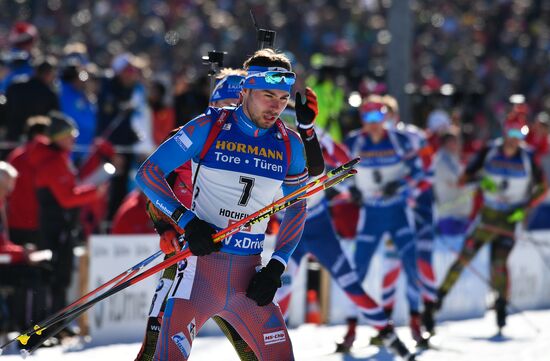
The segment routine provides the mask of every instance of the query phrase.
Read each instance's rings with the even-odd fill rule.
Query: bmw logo
[[[157,292],[161,290],[163,288],[164,284],[164,280],[162,279],[161,278],[157,286],[156,291]]]
[[[181,271],[185,270],[188,264],[188,263],[187,259],[184,259],[184,260],[178,263],[178,271]]]

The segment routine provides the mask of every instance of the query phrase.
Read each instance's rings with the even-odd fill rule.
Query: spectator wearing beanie
[[[31,155],[31,160],[35,166],[35,188],[39,205],[39,228],[43,244],[52,251],[52,265],[53,273],[51,286],[52,300],[52,312],[66,306],[66,292],[71,280],[73,259],[73,247],[82,241],[80,234],[79,208],[95,201],[100,195],[95,186],[77,185],[77,176],[71,163],[70,154],[74,146],[78,131],[76,125],[72,119],[59,112],[55,111],[49,113],[51,123],[47,132],[50,144],[39,144]]]

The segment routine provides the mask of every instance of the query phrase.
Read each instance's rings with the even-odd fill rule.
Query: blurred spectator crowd
[[[314,88],[319,98],[319,125],[328,129],[338,139],[360,125],[357,115],[358,97],[386,93],[386,48],[392,37],[387,20],[389,0],[324,0],[222,1],[152,0],[130,1],[50,0],[0,0],[0,145],[1,157],[13,165],[18,173],[6,172],[16,181],[2,218],[4,237],[13,251],[17,245],[35,250],[52,249],[52,259],[65,256],[65,261],[45,267],[41,277],[50,277],[50,311],[65,305],[65,294],[59,290],[70,282],[59,273],[71,256],[56,254],[56,248],[83,243],[90,233],[141,233],[154,231],[144,212],[144,200],[133,188],[133,173],[137,166],[172,129],[204,111],[209,101],[209,80],[201,56],[212,50],[226,51],[225,66],[239,67],[245,55],[256,50],[256,32],[249,13],[252,9],[259,27],[276,30],[276,47],[287,52],[298,75],[300,90],[306,83]],[[412,117],[409,121],[438,133],[443,128],[441,143],[455,157],[451,159],[452,172],[458,174],[465,160],[485,141],[499,135],[500,126],[511,113],[523,117],[532,130],[528,140],[537,150],[541,162],[547,154],[550,101],[550,2],[541,0],[454,0],[411,1],[414,23],[411,84],[406,89],[412,100]],[[20,329],[28,323],[28,318],[46,316],[23,311],[15,323]],[[44,216],[55,226],[45,234],[37,219]],[[3,209],[7,193],[1,192],[0,202]],[[80,215],[72,214],[75,207],[80,209]],[[466,214],[467,208],[455,211]]]
[[[78,42],[86,45],[88,58],[95,72],[90,73],[91,80],[105,76],[104,69],[109,69],[114,56],[129,51],[140,56],[144,62],[143,77],[149,81],[160,81],[164,88],[165,99],[174,106],[176,118],[181,121],[200,112],[207,101],[208,83],[200,57],[213,49],[227,51],[225,66],[239,66],[244,54],[250,54],[256,49],[256,32],[248,11],[253,10],[259,27],[277,31],[276,46],[289,54],[299,75],[300,87],[322,67],[327,71],[321,75],[333,78],[345,99],[356,89],[363,95],[373,92],[384,92],[387,69],[386,52],[392,37],[387,18],[391,0],[321,0],[306,2],[294,0],[258,1],[187,1],[179,0],[157,1],[39,1],[21,0],[14,2],[1,0],[0,45],[5,51],[4,64],[14,60],[9,51],[13,42],[12,29],[16,20],[25,20],[35,25],[40,34],[34,51],[62,57],[67,44]],[[496,136],[507,111],[507,98],[513,94],[524,94],[532,116],[540,111],[550,109],[548,60],[550,43],[550,5],[546,0],[452,1],[411,1],[414,24],[413,34],[411,87],[406,88],[413,100],[412,122],[423,126],[430,112],[439,106],[466,125],[462,130],[468,138],[484,139]],[[341,120],[346,131],[355,126],[343,107]],[[90,93],[97,95],[97,89],[91,89]]]

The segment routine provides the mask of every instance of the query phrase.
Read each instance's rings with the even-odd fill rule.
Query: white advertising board
[[[154,275],[96,304],[88,313],[90,332],[93,344],[108,344],[120,342],[135,342],[141,340],[144,335],[146,321],[151,301],[159,276]],[[95,235],[90,238],[89,243],[90,260],[89,265],[89,289],[93,290],[158,251],[158,236],[152,235]],[[162,261],[163,256],[158,258],[153,264]]]
[[[160,273],[142,281],[95,305],[89,312],[90,333],[93,344],[103,344],[119,342],[136,342],[142,339],[150,305]],[[509,260],[509,266],[511,281],[512,310],[550,307],[550,231],[539,231],[522,234],[519,238]],[[158,239],[155,235],[105,236],[91,236],[89,244],[90,259],[89,270],[89,290],[94,289],[146,258],[158,250]],[[472,263],[472,269],[466,268],[458,282],[448,296],[438,316],[438,320],[467,318],[481,316],[489,305],[487,296],[491,290],[484,281],[489,279],[489,251],[486,246],[479,253]],[[438,284],[441,282],[448,268],[454,260],[461,244],[460,239],[437,239],[434,251],[434,267]],[[303,322],[305,302],[305,263],[302,261],[302,268],[295,281],[295,290],[290,307],[290,326],[298,326]],[[351,303],[333,281],[331,291],[329,323],[345,323],[345,318],[350,315]],[[366,289],[375,299],[380,300],[383,255],[380,248],[373,259],[368,276],[364,283]],[[403,324],[408,320],[408,310],[404,292],[404,281],[402,275],[398,287],[396,306],[394,316],[396,323]],[[202,336],[221,333],[214,322],[208,321],[201,331]],[[266,263],[272,251],[272,241],[271,237],[266,243],[267,249],[263,255]],[[343,248],[353,248],[352,242],[343,242]]]
[[[510,286],[511,304],[509,308],[510,314],[519,310],[550,307],[550,231],[537,231],[520,234],[508,262],[508,266],[510,277]],[[488,308],[492,306],[493,298],[491,289],[487,283],[490,279],[489,262],[489,247],[483,247],[469,267],[465,268],[459,279],[445,300],[442,308],[437,316],[437,320],[462,319],[482,316]],[[433,261],[437,284],[441,283],[448,269],[456,258],[462,242],[460,238],[436,239],[434,250]],[[331,290],[330,323],[343,323],[348,316],[353,315],[351,303],[336,284],[332,281]],[[367,277],[364,283],[365,288],[375,300],[380,301],[381,297],[381,287],[383,254],[380,248],[373,258]],[[405,287],[403,271],[399,280],[394,313],[394,319],[397,324],[401,325],[408,322],[408,307],[405,297]],[[350,242],[343,242],[344,248],[350,248]]]

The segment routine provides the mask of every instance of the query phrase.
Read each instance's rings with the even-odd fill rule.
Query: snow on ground
[[[493,361],[541,361],[550,359],[550,310],[528,311],[510,316],[502,338],[494,337],[496,330],[493,311],[487,312],[485,318],[460,321],[451,321],[442,323],[437,327],[438,334],[435,339],[438,349],[425,351],[416,358],[421,361],[470,361],[474,360]],[[348,355],[333,354],[334,341],[343,335],[345,329],[344,325],[326,326],[304,325],[290,331],[295,351],[296,361],[338,361],[369,360],[390,361],[394,358],[384,350],[367,345],[368,338],[375,333],[368,326],[361,326],[358,331],[358,339],[352,352]],[[33,361],[60,361],[133,360],[139,348],[139,344],[118,344],[100,347],[85,347],[79,351],[60,347],[39,350],[26,360]],[[212,360],[239,361],[228,341],[223,337],[198,337],[194,343],[190,361],[208,361]],[[398,333],[406,343],[411,343],[408,329],[400,326]],[[9,355],[0,356],[1,361],[22,360],[12,349]]]

